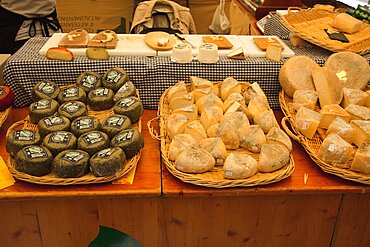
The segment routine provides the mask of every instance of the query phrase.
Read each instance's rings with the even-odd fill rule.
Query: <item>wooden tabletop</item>
[[[161,182],[160,159],[159,142],[150,137],[146,123],[151,119],[156,117],[156,111],[152,110],[145,110],[142,119],[142,133],[145,140],[145,145],[142,151],[141,157],[136,170],[134,181],[132,185],[122,184],[117,185],[110,183],[87,185],[71,185],[65,186],[39,185],[17,180],[15,184],[9,187],[0,190],[0,199],[27,199],[44,198],[67,197],[75,197],[130,196],[134,197],[147,196],[161,196]],[[27,108],[17,108],[12,110],[6,121],[0,129],[0,154],[6,162],[8,155],[5,148],[5,138],[6,130],[15,122],[25,118],[28,113]]]
[[[288,194],[313,194],[356,193],[370,193],[370,186],[346,180],[336,176],[323,172],[311,159],[304,149],[299,143],[293,141],[293,155],[296,167],[292,175],[288,178],[273,184],[247,188],[236,188],[218,189],[203,187],[182,182],[182,181],[173,176],[163,165],[162,170],[162,193],[166,196],[225,196],[248,195]],[[283,116],[282,111],[275,111],[275,114],[279,122]],[[304,184],[304,174],[308,173],[308,179],[306,184]]]

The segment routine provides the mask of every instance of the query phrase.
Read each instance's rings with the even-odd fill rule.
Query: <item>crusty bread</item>
[[[67,48],[61,47],[52,47],[47,50],[46,57],[49,59],[57,60],[72,61],[73,59],[73,53],[69,50]]]
[[[117,44],[117,36],[115,32],[111,30],[105,30],[100,32],[92,38],[89,42],[87,46],[89,47],[100,48],[112,49],[116,48]]]
[[[74,30],[65,35],[60,41],[58,45],[59,47],[72,48],[86,48],[89,41],[89,36],[87,31],[82,29],[76,29],[78,30]]]

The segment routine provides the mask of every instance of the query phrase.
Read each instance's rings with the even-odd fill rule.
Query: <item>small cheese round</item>
[[[370,79],[370,67],[368,61],[362,56],[352,52],[339,52],[333,54],[329,56],[324,65],[326,67],[333,71],[337,76],[344,87],[351,88],[364,89],[367,85]]]
[[[34,87],[31,93],[31,98],[32,96],[33,101],[38,101],[42,99],[55,99],[58,95],[60,91],[60,90],[56,83],[53,82],[49,80],[45,80],[38,82]]]
[[[126,71],[120,68],[112,68],[107,71],[102,78],[102,83],[104,86],[104,87],[112,89],[115,92],[117,92],[119,88],[121,88],[125,83],[125,82],[129,81],[129,77]]]
[[[54,113],[58,110],[59,104],[57,101],[53,100],[46,99],[42,99],[38,101],[33,103],[29,106],[29,116],[32,123],[37,124],[41,119],[45,117],[54,115]]]
[[[71,124],[71,130],[73,134],[77,137],[81,136],[81,135],[90,131],[96,130],[100,130],[101,129],[101,125],[99,121],[96,117],[92,116],[83,116],[73,120],[73,122]]]
[[[58,112],[59,114],[68,118],[73,121],[75,119],[79,117],[87,115],[87,110],[86,106],[83,102],[77,101],[71,101],[63,104],[59,107]]]
[[[32,146],[27,146],[18,151],[15,157],[15,168],[19,171],[30,175],[37,176],[43,176],[51,172],[51,166],[53,157],[50,151],[45,147],[34,145],[30,145]]]
[[[117,102],[114,107],[114,111],[115,113],[120,115],[124,115],[130,118],[131,122],[131,123],[135,123],[139,121],[140,118],[144,111],[143,106],[141,102],[137,97],[131,96],[126,98],[125,98]]]
[[[56,176],[64,178],[75,178],[83,176],[89,172],[89,160],[90,156],[87,152],[80,150],[70,149],[72,150],[65,150],[56,155],[52,163],[52,171]]]
[[[33,131],[28,129],[22,129],[20,130],[14,130],[11,132],[9,134],[6,141],[6,149],[8,153],[12,156],[15,156],[17,152],[23,148],[24,147],[31,145],[37,145],[41,143],[41,138],[38,132]]]
[[[125,153],[123,152],[121,148],[115,147],[111,147],[102,150],[93,155],[90,160],[90,165],[91,171],[93,175],[99,177],[103,176],[107,176],[115,174],[119,169],[121,169],[126,161]]]
[[[320,66],[310,58],[306,56],[296,56],[287,60],[281,68],[279,74],[279,80],[283,90],[288,96],[293,97],[295,91],[299,89],[310,90],[315,90],[312,78],[312,71]]]
[[[120,147],[125,153],[127,159],[130,159],[140,152],[139,151],[144,147],[144,140],[142,135],[138,130],[134,129],[127,129],[120,132],[112,139],[111,144],[112,147]]]
[[[68,131],[70,128],[70,120],[67,118],[63,116],[50,116],[44,118],[39,121],[37,126],[40,134],[43,137],[54,131]]]
[[[70,85],[60,90],[60,93],[59,93],[57,98],[59,103],[62,104],[68,101],[80,101],[85,103],[86,101],[86,92],[80,87],[75,86],[77,85]]]
[[[131,96],[135,96],[137,91],[134,85],[131,81],[127,81],[123,86],[121,86],[115,94],[113,99],[114,99],[115,103],[116,102],[124,98]]]
[[[76,81],[76,85],[79,87],[83,88],[87,93],[96,88],[101,86],[101,80],[102,76],[98,73],[89,71],[86,71],[79,75],[79,76]]]
[[[109,137],[110,138],[112,138],[121,131],[132,127],[130,119],[126,116],[120,115],[111,115],[104,119],[104,120],[102,124],[102,131],[106,133]]]
[[[213,156],[208,152],[203,149],[195,147],[190,147],[190,148],[186,150],[179,154],[175,162],[175,168],[183,172],[190,173],[203,173],[209,171],[213,169],[215,165],[215,160]]]
[[[88,104],[92,110],[106,110],[112,108],[114,104],[113,98],[114,96],[114,92],[110,89],[102,87],[100,87],[94,89],[88,93],[88,100],[87,98]]]
[[[109,147],[110,141],[108,137],[104,132],[98,131],[92,131],[85,133],[80,136],[77,141],[77,148],[81,150],[85,151],[91,156],[95,154],[97,152],[101,150]]]
[[[12,105],[14,101],[14,94],[11,89],[7,86],[0,86],[0,112],[3,111],[4,111]]]
[[[232,179],[245,179],[250,177],[256,174],[257,172],[257,161],[252,157],[246,154],[240,153],[232,153],[227,156],[223,168],[223,174],[225,178]]]
[[[71,133],[67,131],[56,131],[46,135],[42,143],[43,146],[49,149],[51,153],[55,156],[62,151],[69,149],[73,149],[76,148],[77,142],[77,138]]]

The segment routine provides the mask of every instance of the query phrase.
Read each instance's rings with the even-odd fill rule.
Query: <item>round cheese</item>
[[[73,120],[79,117],[87,115],[87,110],[86,106],[83,102],[77,101],[71,101],[63,104],[59,107],[58,112],[59,114],[68,118],[71,120]]]
[[[124,85],[119,88],[119,89],[115,94],[113,100],[114,98],[114,102],[116,102],[124,98],[131,96],[135,96],[137,91],[134,85],[131,81],[127,81]]]
[[[57,101],[48,99],[42,99],[38,101],[33,103],[29,106],[29,116],[32,123],[37,124],[42,118],[54,115],[54,113],[58,110],[59,104]]]
[[[85,151],[91,156],[95,154],[97,152],[101,150],[109,147],[110,141],[107,135],[107,134],[104,133],[100,131],[91,131],[86,133],[85,133],[80,136],[77,141],[77,145],[78,149]]]
[[[5,86],[0,86],[0,112],[3,111],[4,111],[12,105],[14,101],[14,94],[9,87]]]
[[[100,151],[91,157],[90,162],[90,167],[93,174],[93,175],[98,177],[103,176],[107,176],[115,174],[124,164],[126,161],[125,153],[120,148],[116,147],[111,147],[113,148],[107,148]]]
[[[141,102],[137,97],[131,96],[118,101],[114,106],[114,111],[116,114],[123,115],[127,116],[131,121],[131,123],[135,123],[139,121],[140,118],[144,111],[143,106]]]
[[[102,78],[102,83],[104,87],[112,89],[115,92],[117,92],[119,88],[121,88],[128,80],[129,82],[129,77],[126,71],[120,68],[112,68],[107,71]]]
[[[131,128],[131,123],[130,119],[126,116],[120,115],[111,115],[104,119],[104,120],[102,124],[102,131],[106,133],[109,137],[110,138],[112,138],[121,131],[126,129]]]
[[[96,130],[100,130],[101,129],[101,125],[99,121],[96,117],[92,116],[83,116],[73,120],[73,122],[71,124],[71,132],[77,137],[81,136],[81,135],[90,131]]]
[[[71,133],[67,131],[56,131],[47,135],[44,139],[42,143],[43,146],[49,149],[51,153],[55,156],[62,151],[69,149],[73,149],[76,148],[77,142],[77,140],[75,136]]]
[[[32,146],[27,146],[18,151],[15,157],[15,168],[19,171],[30,175],[37,176],[42,176],[47,174],[51,172],[51,166],[53,158],[52,154],[47,148],[40,146],[34,145],[30,145]]]
[[[34,87],[31,93],[31,98],[32,96],[33,101],[38,101],[42,99],[56,99],[60,91],[59,87],[53,82],[49,80],[44,80],[39,82],[34,86]]]
[[[88,173],[89,169],[89,160],[90,156],[86,151],[71,149],[73,150],[65,150],[56,155],[52,163],[52,170],[55,175],[59,177],[66,178],[73,178],[80,177]]]
[[[8,153],[12,156],[15,156],[17,152],[23,148],[24,147],[31,145],[36,145],[40,144],[41,140],[39,133],[28,129],[23,129],[19,130],[15,130],[9,133],[9,134],[6,141],[6,149]]]
[[[114,147],[119,147],[123,150],[125,154],[127,159],[130,159],[140,152],[139,151],[144,147],[144,140],[142,135],[138,130],[134,129],[127,129],[120,132],[112,139],[111,146]]]
[[[294,92],[299,89],[306,90],[315,90],[312,78],[312,71],[320,66],[310,58],[306,56],[296,56],[287,60],[281,68],[279,74],[279,80],[283,90],[288,96],[293,97]]]
[[[76,81],[76,85],[84,89],[87,93],[96,88],[101,86],[101,77],[102,77],[99,73],[88,71],[86,71],[79,75],[79,76]]]
[[[50,116],[44,118],[39,121],[37,126],[40,134],[43,137],[54,131],[68,131],[70,128],[70,120],[67,118],[63,116]]]
[[[68,101],[77,101],[86,102],[86,92],[80,87],[75,86],[77,85],[70,85],[60,90],[60,93],[59,93],[57,98],[59,103],[62,104]]]
[[[106,110],[112,108],[114,104],[113,98],[114,94],[113,90],[107,88],[101,87],[99,87],[92,90],[88,93],[88,98],[87,100],[89,105],[91,109],[99,111],[100,110]]]

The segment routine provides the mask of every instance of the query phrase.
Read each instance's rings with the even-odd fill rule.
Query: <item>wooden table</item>
[[[296,168],[291,177],[277,183],[265,186],[246,188],[217,189],[202,187],[185,183],[174,177],[163,166],[162,171],[162,187],[164,198],[164,217],[166,237],[166,246],[326,246],[370,246],[370,187],[342,179],[333,175],[325,173],[312,161],[299,143],[293,141],[293,152]],[[282,117],[282,113],[278,110],[276,114],[279,121]],[[308,181],[304,184],[304,173],[308,173]],[[178,244],[178,239],[183,239],[185,244]]]
[[[87,246],[97,235],[99,225],[105,225],[127,233],[137,239],[146,246],[156,243],[160,234],[158,224],[158,208],[160,200],[157,200],[161,194],[160,160],[159,143],[150,137],[146,125],[147,121],[156,116],[156,111],[146,111],[142,118],[143,126],[142,131],[145,141],[145,146],[142,151],[142,155],[137,167],[134,181],[132,185],[114,185],[110,183],[90,185],[56,186],[39,185],[18,181],[13,185],[0,191],[0,219],[1,224],[0,239],[1,246]],[[0,129],[0,155],[6,160],[8,156],[5,149],[5,136],[7,128],[13,123],[24,118],[28,112],[25,108],[13,109],[4,125]]]

